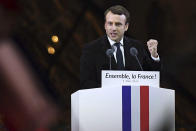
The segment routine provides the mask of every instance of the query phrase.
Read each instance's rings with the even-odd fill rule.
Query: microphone
[[[138,55],[138,51],[135,47],[131,47],[130,50],[130,54],[135,57],[139,65],[141,70],[143,71],[143,69],[139,60],[137,56]]]
[[[112,56],[114,51],[111,49],[107,49],[106,54],[109,58]]]
[[[109,58],[110,68],[111,71],[111,58],[113,54],[116,49],[115,46],[111,46],[113,47],[111,49],[107,49],[106,54]]]

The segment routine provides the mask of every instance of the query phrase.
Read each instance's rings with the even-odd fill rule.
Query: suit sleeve
[[[161,67],[162,69],[161,65],[162,66],[161,61],[160,59],[160,61],[156,61],[152,59],[150,53],[147,48],[147,47],[144,46],[143,51],[144,57],[144,61],[143,66],[144,70],[149,71],[161,71]]]
[[[100,86],[97,81],[96,70],[95,59],[96,59],[94,54],[96,53],[90,48],[88,47],[90,46],[87,46],[83,48],[82,54],[80,60],[80,88],[83,89],[96,88]]]

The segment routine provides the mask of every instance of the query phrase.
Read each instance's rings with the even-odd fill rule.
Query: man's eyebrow
[[[115,22],[115,24],[123,24],[120,22]]]

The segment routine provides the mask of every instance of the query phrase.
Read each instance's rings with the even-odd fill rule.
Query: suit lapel
[[[133,47],[137,48],[137,47],[132,40],[125,37],[124,42],[125,43],[124,46],[124,51],[125,55],[124,53],[125,57],[125,70],[140,70],[139,65],[138,67],[138,62],[137,62],[135,57],[130,54],[130,48]]]
[[[106,62],[109,68],[109,58],[106,54],[107,49],[111,49],[111,46],[107,37],[107,36],[106,34],[103,38],[102,46],[103,48],[102,49],[105,54],[105,55],[107,58],[106,59],[107,61]],[[111,65],[112,69],[115,69],[113,70],[117,69],[117,64],[113,55],[111,58]]]
[[[132,48],[132,44],[130,40],[129,41],[127,37],[124,37],[124,50],[125,64],[125,70],[128,69],[129,69],[130,65],[133,65],[131,64],[132,62],[131,60],[133,56],[131,56],[130,51],[131,46]]]

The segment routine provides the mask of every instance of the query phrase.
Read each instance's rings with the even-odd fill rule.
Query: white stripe
[[[133,131],[140,131],[140,87],[133,86],[137,88],[131,88],[131,118],[132,124],[131,122],[132,130]]]

